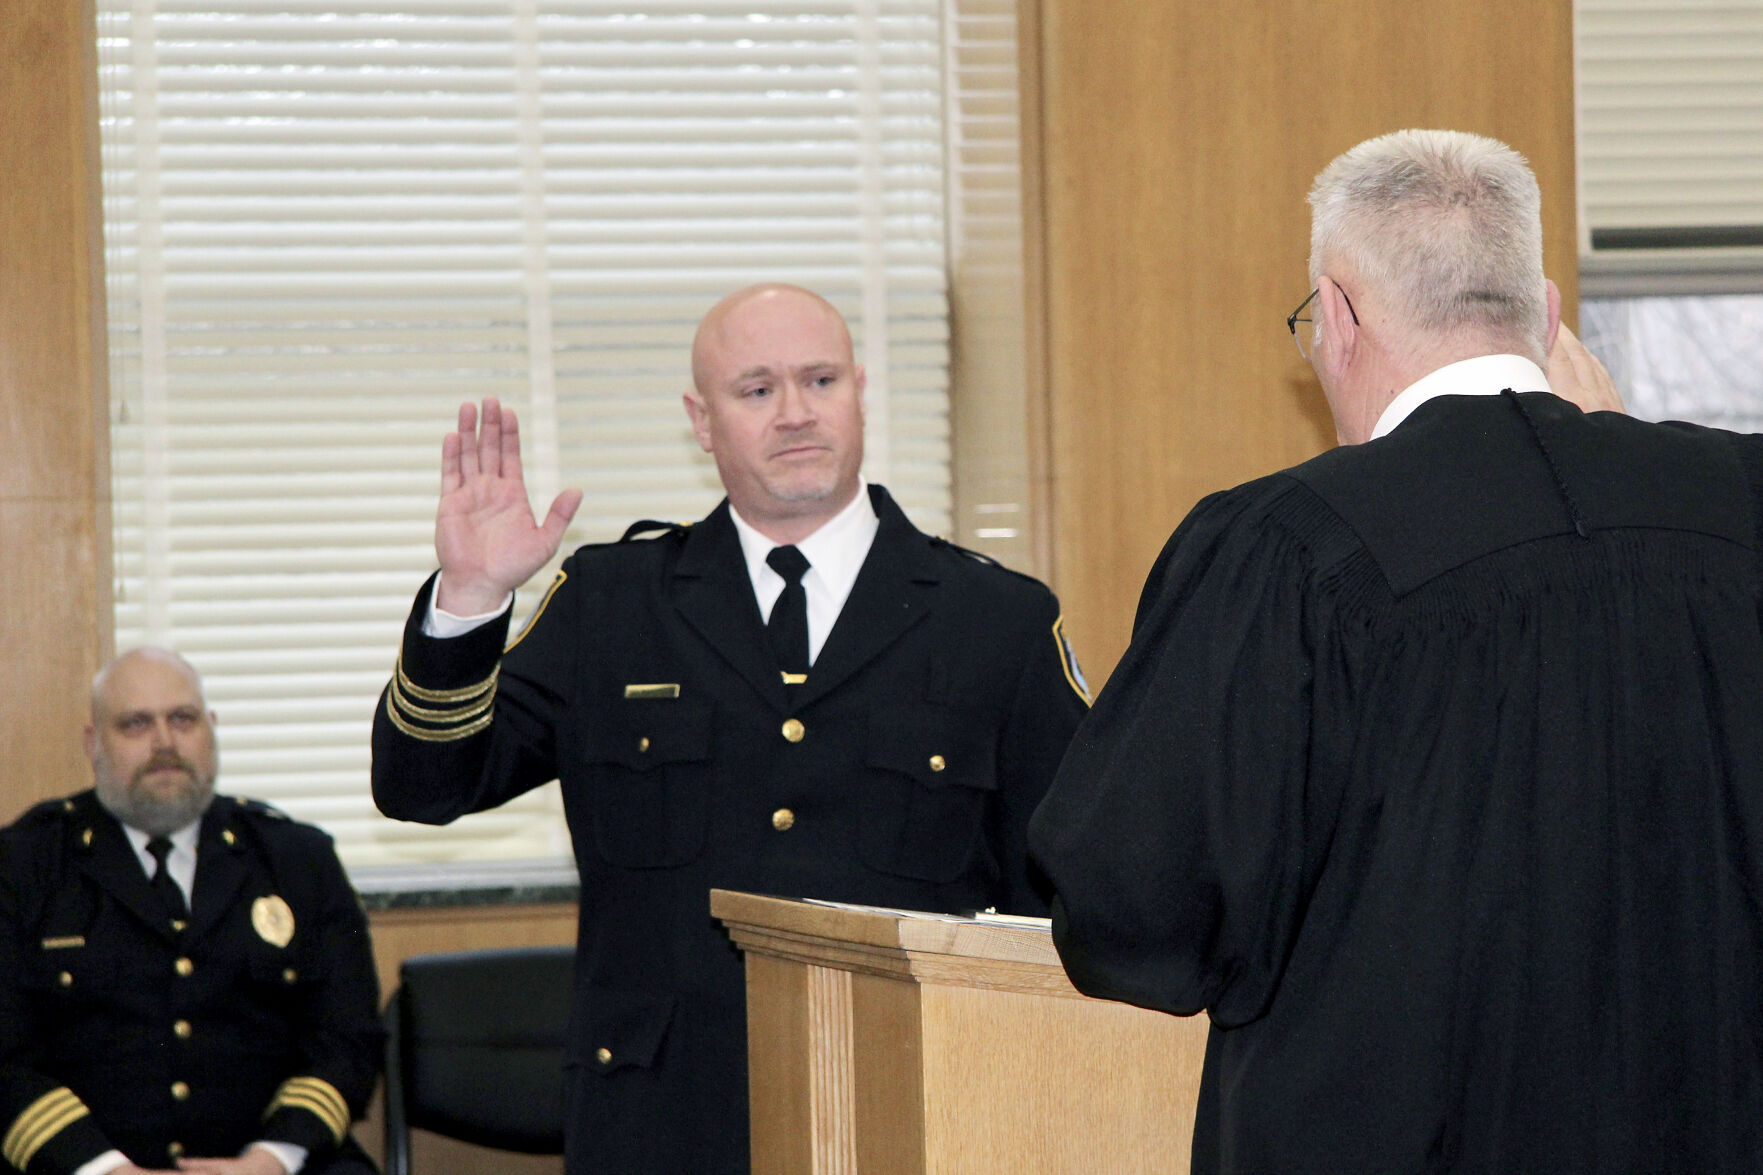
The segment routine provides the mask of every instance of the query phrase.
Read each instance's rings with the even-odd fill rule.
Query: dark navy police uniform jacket
[[[571,556],[525,630],[502,656],[506,621],[445,641],[421,635],[429,588],[419,596],[374,727],[374,798],[389,816],[437,824],[496,804],[559,777],[582,883],[575,1000],[570,1031],[570,1172],[743,1172],[748,1168],[744,986],[741,958],[707,910],[711,887],[941,911],[983,908],[1044,913],[1026,865],[1025,828],[1086,705],[1053,597],[1042,584],[916,531],[881,488],[870,488],[881,525],[856,584],[805,683],[786,686],[773,659],[726,502],[701,523],[647,540],[583,547]]]
[[[306,1171],[318,1174],[339,1157],[366,1162],[347,1131],[372,1092],[383,1048],[377,985],[365,916],[326,834],[262,804],[217,795],[201,823],[192,910],[183,930],[174,929],[122,829],[89,791],[37,806],[0,834],[0,1143],[7,1166],[34,1175],[63,1175],[114,1146],[146,1168],[173,1168],[179,1156],[231,1157],[254,1139],[289,1142],[309,1149]]]

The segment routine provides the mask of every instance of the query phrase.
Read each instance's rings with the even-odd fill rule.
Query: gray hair
[[[1415,333],[1438,335],[1468,328],[1517,345],[1540,360],[1547,351],[1547,304],[1543,270],[1539,188],[1524,158],[1502,142],[1465,132],[1409,129],[1367,140],[1333,160],[1316,179],[1308,197],[1313,210],[1310,267],[1311,284],[1332,264],[1342,264],[1379,293],[1389,311]]]

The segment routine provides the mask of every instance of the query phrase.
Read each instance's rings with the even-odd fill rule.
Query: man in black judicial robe
[[[520,480],[512,414],[488,402],[479,435],[469,404],[445,447],[437,580],[423,588],[405,632],[399,664],[374,720],[374,796],[387,815],[439,824],[559,778],[582,883],[575,994],[569,1038],[568,1170],[626,1175],[719,1175],[748,1169],[744,979],[741,958],[707,910],[711,887],[941,911],[1045,912],[1026,870],[1026,826],[1087,703],[1051,594],[1039,583],[918,532],[880,486],[861,487],[862,380],[842,318],[819,297],[791,286],[761,286],[731,294],[699,326],[687,407],[702,446],[714,456],[729,497],[700,523],[577,550],[504,657],[508,593],[548,559],[579,496],[571,491],[535,529]],[[775,619],[790,605],[784,579],[767,560],[784,545],[805,556],[806,645],[781,649]],[[459,619],[494,613],[476,629]]]
[[[1301,466],[1206,499],[1174,533],[1145,584],[1131,647],[1087,718],[1031,828],[1031,851],[1054,884],[1054,936],[1073,983],[1089,993],[1212,1020],[1192,1150],[1196,1173],[1755,1172],[1763,1167],[1763,641],[1759,564],[1763,439],[1582,409],[1550,391],[1615,405],[1607,389],[1577,387],[1571,365],[1540,369],[1557,324],[1558,295],[1542,278],[1537,188],[1521,158],[1493,141],[1445,132],[1401,132],[1362,144],[1331,164],[1312,189],[1315,329],[1300,336],[1330,402],[1343,446]]]

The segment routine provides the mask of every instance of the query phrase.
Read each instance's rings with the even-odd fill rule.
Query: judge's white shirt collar
[[[816,658],[853,587],[880,525],[865,483],[860,481],[854,500],[805,539],[795,544],[811,566],[802,579],[808,611],[810,661]],[[784,586],[782,578],[766,562],[766,556],[779,545],[753,528],[731,504],[730,511],[762,618],[768,616]]]
[[[1511,354],[1490,354],[1456,362],[1437,369],[1410,385],[1394,398],[1379,417],[1370,439],[1375,439],[1389,434],[1424,402],[1441,395],[1496,395],[1507,388],[1517,391],[1551,391],[1544,372],[1533,360]]]

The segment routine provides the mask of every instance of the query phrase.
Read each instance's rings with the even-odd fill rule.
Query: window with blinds
[[[1763,292],[1763,4],[1756,0],[1575,0],[1581,219],[1582,295]]]
[[[921,528],[948,534],[950,516],[946,146],[945,13],[939,0],[642,0],[98,0],[112,367],[117,646],[175,646],[201,670],[220,721],[223,790],[266,799],[333,832],[350,866],[567,856],[555,787],[441,830],[383,820],[368,797],[368,726],[413,593],[431,567],[439,446],[461,400],[496,394],[521,413],[530,489],[541,508],[562,485],[588,494],[564,547],[615,538],[633,517],[697,518],[721,497],[713,465],[696,447],[680,404],[694,322],[719,295],[754,280],[784,279],[819,289],[846,313],[870,376],[866,476],[887,484]]]

